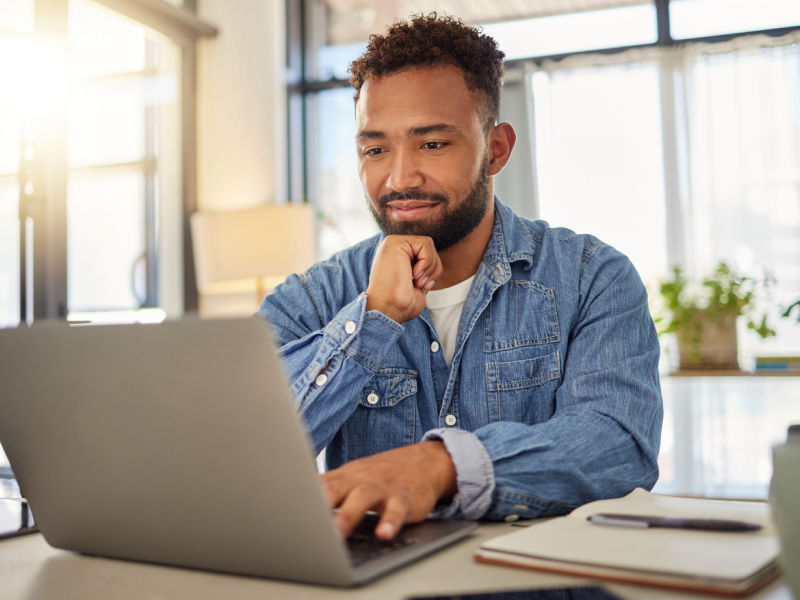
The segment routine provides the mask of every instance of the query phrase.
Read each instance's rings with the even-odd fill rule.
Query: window
[[[302,149],[290,148],[291,165],[289,197],[302,197],[318,206],[320,219],[320,256],[325,257],[378,231],[367,210],[355,167],[352,91],[347,84],[349,63],[365,51],[369,34],[383,31],[394,19],[432,11],[457,15],[468,23],[483,24],[486,33],[495,37],[510,59],[530,56],[653,43],[657,38],[656,15],[653,3],[647,0],[594,0],[579,3],[568,0],[550,4],[528,1],[501,4],[465,2],[454,0],[445,3],[410,0],[395,2],[332,0],[299,0],[289,4],[290,41],[302,47],[302,57],[290,48],[290,71],[300,77],[300,83],[290,88],[290,140],[306,140]],[[301,31],[319,32],[308,36],[303,47]],[[306,23],[299,25],[300,14],[305,14]]]
[[[754,368],[756,355],[790,355],[800,351],[800,333],[792,322],[780,318],[780,309],[800,298],[800,197],[797,178],[800,165],[800,126],[796,108],[800,103],[800,57],[794,37],[741,39],[724,45],[692,44],[680,49],[660,51],[630,51],[615,57],[590,56],[546,64],[532,75],[540,215],[554,225],[566,224],[571,228],[592,233],[629,255],[652,294],[657,295],[658,280],[667,276],[668,265],[680,265],[689,275],[699,278],[710,273],[721,260],[752,276],[761,276],[764,268],[776,278],[767,307],[771,325],[779,335],[764,341],[743,327],[739,332],[740,359],[744,367]],[[675,167],[665,176],[665,164]],[[667,194],[667,176],[673,185]],[[676,350],[667,344],[667,354]]]
[[[2,11],[0,11],[0,29],[12,32],[16,32],[28,34],[34,32],[34,0],[13,0],[4,2]]]
[[[189,245],[183,212],[194,207],[194,185],[183,186],[194,179],[194,136],[184,136],[182,120],[194,123],[194,92],[191,78],[182,76],[186,65],[193,74],[195,38],[214,35],[217,30],[195,18],[191,2],[156,3],[144,13],[128,0],[115,4],[116,12],[90,0],[50,0],[38,7],[33,0],[6,0],[0,13],[0,232],[0,327],[15,326],[21,319],[66,317],[68,313],[161,306],[171,315],[181,315],[185,301],[191,308],[195,303],[191,257],[182,252]],[[139,15],[145,22],[132,20],[127,13]],[[183,144],[191,144],[185,158]]]
[[[0,328],[14,326],[20,321],[19,302],[20,297],[19,282],[19,268],[20,264],[19,249],[19,225],[18,212],[19,188],[14,179],[10,177],[0,177]]]
[[[800,25],[800,4],[795,0],[671,0],[669,7],[672,37],[676,39],[684,39],[782,28]]]
[[[32,228],[32,222],[19,222],[20,194],[33,195],[32,182],[20,190],[20,169],[29,170],[34,157],[34,130],[39,119],[51,112],[60,92],[57,78],[53,76],[64,58],[59,49],[33,39],[33,2],[14,2],[7,13],[5,9],[0,15],[0,327],[16,326],[20,320],[21,277],[20,266],[21,227]]]
[[[67,261],[68,306],[70,313],[155,307],[162,303],[164,294],[159,294],[159,232],[162,211],[181,207],[180,166],[179,89],[180,52],[175,44],[139,24],[87,0],[69,0],[70,75],[71,79],[68,116]],[[180,231],[172,231],[165,239],[180,238]],[[173,170],[162,167],[173,164]]]
[[[520,0],[513,2],[476,2],[461,0],[400,0],[393,2],[377,0],[309,0],[304,3],[308,20],[313,24],[310,30],[318,33],[309,40],[309,51],[314,79],[347,78],[347,65],[364,50],[370,33],[382,33],[393,20],[414,14],[435,12],[454,15],[471,24],[485,26],[485,31],[497,40],[509,59],[651,43],[657,39],[653,0],[560,0],[548,2],[533,0]]]
[[[557,55],[582,51],[650,44],[657,40],[656,12],[652,4],[641,5],[590,11],[489,24],[484,26],[484,32],[494,38],[506,55],[506,61],[535,56]]]
[[[514,12],[507,7],[454,1],[436,5],[410,1],[393,3],[306,0],[306,31],[318,32],[307,39],[305,77],[294,89],[306,102],[305,125],[305,145],[306,187],[303,195],[320,208],[322,257],[374,233],[356,176],[352,139],[352,98],[346,83],[347,64],[364,49],[368,34],[382,31],[394,18],[437,8],[483,26],[509,55],[502,115],[520,131],[517,154],[530,157],[527,165],[513,160],[505,169],[533,170],[537,175],[531,191],[504,185],[503,198],[522,213],[599,237],[629,255],[654,296],[659,281],[675,265],[700,278],[723,259],[754,276],[765,266],[777,279],[770,302],[770,321],[779,336],[763,341],[745,329],[739,333],[743,364],[752,367],[756,354],[788,355],[800,351],[800,334],[792,321],[779,318],[780,309],[800,299],[800,202],[797,173],[800,168],[799,78],[800,4],[789,0],[659,0],[655,2],[587,2],[578,6],[567,0],[542,8],[542,3],[519,2]],[[736,36],[743,29],[769,29],[772,37]],[[597,54],[586,49],[634,46]],[[526,137],[533,140],[531,151],[523,151]],[[713,44],[694,38],[714,35]],[[517,87],[526,98],[513,99]],[[526,86],[509,85],[524,78]]]
[[[366,201],[357,172],[357,155],[355,149],[355,131],[353,94],[351,89],[328,90],[317,95],[315,102],[317,122],[329,124],[328,126],[315,128],[318,137],[316,145],[315,178],[319,187],[316,194],[318,213],[320,218],[318,251],[319,259],[323,259],[342,249],[377,233],[378,229],[367,207]]]

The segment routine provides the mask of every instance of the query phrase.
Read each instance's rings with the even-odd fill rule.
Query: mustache
[[[418,190],[409,190],[411,191],[401,192],[393,191],[384,195],[379,198],[378,203],[379,207],[386,208],[389,202],[401,200],[421,200],[448,203],[448,198],[444,193],[438,192],[429,192]]]

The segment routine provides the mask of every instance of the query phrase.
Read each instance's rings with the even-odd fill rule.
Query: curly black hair
[[[410,15],[409,20],[396,20],[384,35],[371,34],[366,52],[350,65],[350,83],[356,89],[355,98],[357,102],[362,85],[368,80],[394,74],[414,68],[439,67],[452,65],[462,69],[468,89],[479,96],[482,121],[487,132],[498,121],[502,78],[504,53],[498,49],[496,41],[476,28],[465,25],[461,19],[451,16],[440,16],[433,12],[429,14]]]

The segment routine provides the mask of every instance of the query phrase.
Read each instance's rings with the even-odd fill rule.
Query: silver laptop
[[[339,538],[323,493],[309,441],[296,414],[267,324],[259,319],[168,322],[162,324],[83,327],[49,323],[0,331],[0,440],[43,535],[52,546],[88,554],[208,570],[342,586],[362,584],[466,536],[476,524],[462,521],[430,521],[405,527],[393,543],[380,542],[372,534],[375,516],[366,520],[348,543]]]

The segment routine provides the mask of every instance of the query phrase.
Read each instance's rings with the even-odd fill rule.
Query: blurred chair
[[[196,213],[191,216],[191,226],[197,285],[199,296],[199,313],[202,318],[249,316],[256,312],[263,297],[290,274],[304,271],[315,262],[315,229],[313,208],[305,204],[268,205],[241,211]]]

